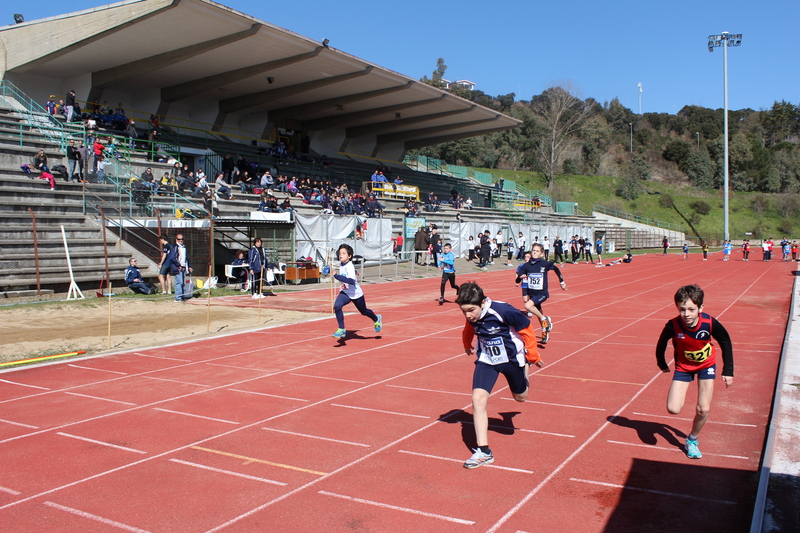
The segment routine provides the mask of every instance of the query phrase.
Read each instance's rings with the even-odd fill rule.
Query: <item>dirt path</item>
[[[0,362],[4,362],[81,350],[86,350],[87,354],[95,354],[108,350],[108,306],[105,300],[92,299],[83,301],[46,303],[16,306],[0,310]],[[176,304],[170,299],[159,301],[133,298],[113,300],[112,308],[111,350],[116,350],[167,344],[195,338],[258,327],[258,311],[254,309],[217,306],[211,308],[210,333],[207,333],[207,311],[205,306]],[[261,326],[278,325],[312,319],[323,315],[296,311],[261,309]]]

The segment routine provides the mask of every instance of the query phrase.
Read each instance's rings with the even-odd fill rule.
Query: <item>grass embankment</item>
[[[652,181],[641,181],[642,193],[636,200],[626,201],[615,194],[621,178],[601,176],[558,175],[550,189],[546,188],[542,176],[536,172],[490,169],[474,169],[493,174],[497,177],[513,181],[531,190],[540,190],[557,201],[576,202],[583,213],[590,214],[594,205],[599,205],[616,210],[665,222],[687,226],[675,209],[662,205],[665,194],[671,196],[677,209],[693,222],[701,236],[711,238],[722,238],[724,223],[723,194],[721,190],[698,189],[688,184],[677,184]],[[794,231],[786,231],[787,221],[778,209],[778,199],[782,195],[731,191],[729,195],[729,230],[731,239],[796,237],[800,226],[789,224]],[[705,215],[697,213],[690,205],[699,200],[707,203],[711,210]]]

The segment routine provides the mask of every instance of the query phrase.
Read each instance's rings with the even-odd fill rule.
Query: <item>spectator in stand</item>
[[[260,184],[263,190],[271,190],[274,186],[274,179],[269,171],[265,171],[260,180]]]
[[[160,188],[159,190],[163,192],[169,194],[174,194],[178,192],[178,182],[176,178],[168,173],[165,173],[161,180]]]
[[[376,216],[376,212],[381,216],[385,207],[376,200],[375,196],[371,194],[368,199],[365,207],[367,214],[369,218],[373,218]]]
[[[409,198],[405,203],[403,210],[407,217],[416,217],[418,214],[418,208],[415,201]]]
[[[244,194],[252,191],[257,183],[251,174],[251,169],[247,168],[244,170],[238,172],[237,177],[238,181],[237,182],[241,189],[241,193]]]
[[[144,282],[141,273],[137,267],[137,260],[134,258],[129,258],[129,265],[125,272],[125,279],[128,286],[132,291],[136,293],[148,295],[156,293],[157,291],[156,287],[152,284]]]
[[[75,141],[71,139],[67,148],[68,172],[64,179],[64,180],[68,182],[72,180],[77,172],[78,174],[78,181],[80,181],[80,163],[81,155],[79,150],[75,145]]]
[[[286,187],[286,189],[289,195],[293,196],[297,195],[299,191],[298,188],[296,177],[292,177],[290,181],[288,183]]]
[[[283,202],[280,204],[280,208],[281,212],[293,212],[294,210],[291,205],[290,200],[289,198],[285,198]]]
[[[72,121],[76,103],[75,100],[76,94],[74,90],[71,90],[67,93],[65,106],[66,112],[65,118],[68,123]]]
[[[86,181],[86,177],[84,173],[88,171],[88,164],[91,152],[88,146],[85,146],[83,141],[79,141],[78,152],[80,153],[79,168],[79,181],[84,182]]]
[[[63,99],[60,99],[58,104],[56,106],[56,114],[59,115],[65,116],[66,110],[65,106],[64,101]]]
[[[156,155],[157,151],[157,146],[159,134],[157,129],[152,129],[148,136],[148,153],[146,158],[151,161],[155,160]]]
[[[203,205],[210,217],[215,218],[221,216],[218,208],[218,201],[219,197],[216,191],[208,190],[203,196]]]
[[[197,197],[204,196],[209,190],[209,186],[205,174],[199,179],[190,171],[188,176],[186,177],[186,181],[187,185],[194,183],[192,194],[193,197]]]
[[[471,210],[473,206],[472,198],[470,197],[468,197],[465,201],[463,205],[463,207],[469,210]]]
[[[47,157],[44,152],[44,150],[40,150],[34,158],[34,168],[42,172],[50,172],[48,165]]]
[[[122,106],[122,102],[118,103],[118,107],[116,108],[115,113],[116,114],[120,116],[125,116],[125,111],[123,107]]]
[[[245,158],[241,155],[239,155],[237,161],[235,165],[235,174],[240,180],[242,175],[247,171],[252,169],[252,168]]]
[[[56,114],[56,104],[54,100],[55,96],[51,95],[49,99],[45,105],[45,107],[48,113],[52,115]]]
[[[232,176],[235,169],[235,164],[231,154],[227,153],[221,163],[221,170],[226,182],[230,181]]]
[[[105,181],[105,169],[108,164],[103,155],[101,155],[97,157],[96,166],[97,169],[96,174],[96,182],[99,184],[103,184]]]
[[[140,179],[141,183],[149,190],[154,192],[156,190],[155,179],[151,168],[146,168],[146,170],[141,174]]]
[[[89,116],[85,121],[85,131],[86,129],[85,141],[87,145],[93,145],[96,139],[97,123],[93,116]]]
[[[219,172],[216,177],[215,183],[215,187],[216,191],[219,195],[226,195],[229,200],[234,200],[231,189],[225,179],[223,172]]]
[[[135,125],[135,121],[132,119],[130,119],[125,129],[125,134],[127,135],[129,148],[131,150],[135,150],[135,142],[138,135]]]

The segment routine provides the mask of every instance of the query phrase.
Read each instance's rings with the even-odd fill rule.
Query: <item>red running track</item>
[[[716,253],[709,262],[651,255],[636,257],[633,264],[601,268],[566,264],[567,293],[555,288],[545,308],[555,325],[550,342],[540,350],[547,365],[531,375],[531,393],[524,405],[513,401],[501,378],[490,400],[490,443],[496,458],[494,465],[468,471],[461,466],[474,442],[470,405],[472,359],[464,355],[459,341],[464,318],[453,303],[438,306],[438,279],[414,280],[365,287],[367,304],[384,317],[385,329],[376,335],[366,317],[346,316],[351,335],[341,343],[331,337],[336,321],[332,318],[181,344],[0,373],[0,529],[13,532],[134,531],[139,532],[388,531],[453,532],[748,531],[772,392],[789,305],[793,268],[783,262],[722,262]],[[702,460],[687,460],[681,448],[693,414],[694,388],[681,415],[669,416],[664,409],[670,378],[655,367],[654,346],[663,324],[676,313],[671,298],[678,286],[698,282],[706,291],[706,311],[720,319],[733,337],[736,366],[734,386],[727,390],[718,382],[709,422],[701,435]],[[509,272],[458,272],[459,281],[478,280],[491,298],[522,304]],[[324,288],[291,297],[306,298],[310,309],[330,302]]]

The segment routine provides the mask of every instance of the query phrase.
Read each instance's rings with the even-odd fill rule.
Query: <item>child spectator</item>
[[[707,261],[708,256],[709,248],[708,244],[705,242],[704,241],[702,245],[703,261]]]
[[[683,257],[682,255],[683,260],[688,260],[689,258],[689,245],[688,243],[684,243],[683,248]]]
[[[723,245],[723,250],[724,256],[723,261],[729,261],[732,249],[732,245],[730,241],[726,240]]]
[[[464,467],[470,469],[493,463],[494,458],[488,442],[488,422],[487,407],[489,396],[499,374],[504,374],[515,401],[524,402],[528,394],[528,378],[529,364],[534,364],[541,368],[544,364],[538,354],[535,335],[528,319],[512,306],[503,302],[494,302],[485,296],[480,286],[473,282],[468,282],[461,287],[456,302],[467,320],[462,333],[463,346],[467,355],[473,355],[473,337],[478,336],[476,349],[477,359],[473,375],[472,394],[473,417],[477,448],[473,449],[473,455],[464,463]]]
[[[657,343],[656,356],[658,366],[665,373],[670,372],[665,357],[666,345],[671,339],[674,350],[675,369],[668,396],[667,409],[670,414],[677,415],[684,406],[686,393],[695,376],[698,378],[698,398],[691,431],[686,441],[686,450],[688,458],[697,459],[702,457],[697,438],[708,418],[714,387],[714,380],[717,374],[715,348],[711,342],[712,337],[718,342],[721,349],[723,362],[722,378],[727,388],[732,385],[734,370],[732,344],[729,334],[716,319],[703,312],[704,292],[696,285],[682,286],[676,293],[674,299],[679,315],[666,323]]]

